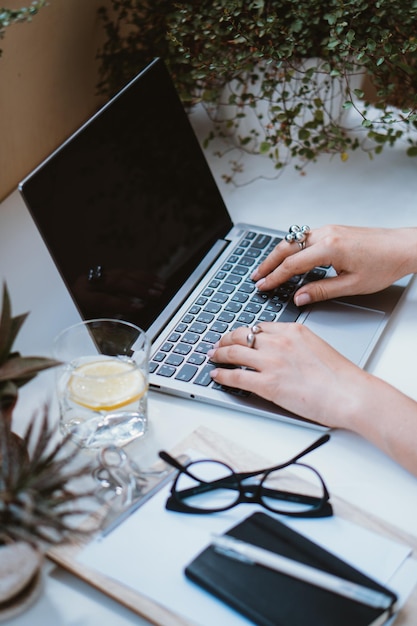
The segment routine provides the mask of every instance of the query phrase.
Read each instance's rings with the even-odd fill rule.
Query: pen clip
[[[228,541],[228,538],[220,535],[213,534],[212,537],[213,541],[212,546],[216,552],[230,558],[243,562],[247,564],[254,565],[255,561],[247,556],[248,555],[239,552],[231,546],[227,545],[223,545]]]

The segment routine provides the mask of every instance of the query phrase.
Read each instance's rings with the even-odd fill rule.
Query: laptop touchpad
[[[303,322],[308,327],[347,358],[355,363],[360,365],[373,345],[377,331],[384,320],[384,312],[369,309],[336,301],[330,301],[315,305]]]

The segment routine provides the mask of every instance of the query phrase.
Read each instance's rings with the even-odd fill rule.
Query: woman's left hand
[[[296,323],[260,323],[261,332],[255,335],[255,341],[252,348],[247,346],[247,338],[251,328],[241,327],[223,336],[220,341],[209,354],[210,361],[221,364],[233,364],[241,367],[233,368],[217,368],[210,373],[217,383],[252,392],[296,414],[331,427],[346,427],[349,414],[357,409],[358,390],[367,374],[340,354],[306,327]]]

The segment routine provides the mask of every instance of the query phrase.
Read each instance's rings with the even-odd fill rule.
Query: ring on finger
[[[301,250],[306,247],[306,241],[309,234],[311,230],[309,226],[305,225],[299,226],[294,224],[290,226],[288,233],[285,237],[285,240],[289,243],[297,242]]]
[[[255,346],[256,335],[262,332],[262,328],[259,325],[255,324],[250,329],[249,333],[247,334],[246,341],[248,347],[250,348],[254,348]]]

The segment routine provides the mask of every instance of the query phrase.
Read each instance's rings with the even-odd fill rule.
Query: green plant
[[[11,313],[11,306],[9,294],[6,284],[3,284],[3,292],[2,309],[0,319],[0,407],[3,411],[3,417],[7,411],[9,419],[17,398],[19,388],[31,380],[41,371],[57,365],[58,361],[44,357],[22,357],[19,352],[12,351],[14,342],[18,333],[28,314],[28,313],[13,317]]]
[[[205,141],[206,147],[212,138],[233,136],[239,148],[269,156],[278,171],[292,159],[299,169],[322,153],[339,154],[346,161],[350,150],[362,148],[372,156],[381,152],[384,147],[403,140],[411,157],[417,155],[417,143],[413,135],[417,118],[417,38],[415,30],[417,2],[408,0],[331,0],[325,3],[315,0],[203,0],[198,3],[172,0],[112,0],[112,11],[100,10],[108,38],[99,54],[101,65],[100,91],[111,95],[156,55],[166,61],[185,106],[203,103],[213,122],[213,130]],[[373,86],[372,102],[366,97],[361,85],[355,86],[351,78],[366,76]],[[248,127],[241,122],[250,119]],[[223,112],[227,105],[231,111]]]
[[[92,495],[89,489],[70,487],[79,479],[91,474],[91,467],[85,464],[77,467],[74,462],[80,448],[67,449],[68,438],[54,443],[55,429],[48,426],[48,421],[45,413],[38,435],[34,435],[34,421],[30,424],[22,439],[12,432],[10,421],[4,419],[0,408],[0,544],[16,541],[24,541],[40,548],[60,543],[73,536],[87,531],[81,531],[79,526],[70,521],[88,512],[88,505],[82,507],[80,502]]]
[[[20,387],[32,379],[41,371],[59,364],[56,360],[43,357],[24,357],[12,350],[13,343],[28,313],[12,317],[9,293],[4,283],[2,308],[0,319],[0,545],[13,541],[24,541],[36,545],[60,543],[69,535],[79,532],[68,520],[88,511],[74,507],[75,503],[91,495],[88,489],[70,489],[69,484],[91,473],[91,466],[74,463],[79,449],[68,449],[69,438],[56,439],[56,429],[49,426],[46,410],[38,434],[34,434],[34,420],[30,424],[25,434],[22,438],[12,431],[12,413]]]
[[[39,9],[45,5],[46,0],[34,0],[29,6],[18,9],[9,9],[0,7],[0,40],[4,37],[6,28],[7,27],[14,23],[27,21],[31,21],[34,15],[38,13]],[[3,51],[0,48],[0,57]]]

